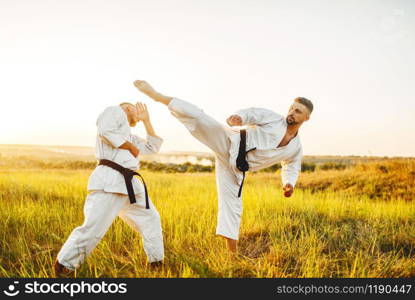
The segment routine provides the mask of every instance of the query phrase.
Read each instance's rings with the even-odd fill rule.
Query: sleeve
[[[255,125],[262,126],[277,120],[282,117],[280,115],[270,110],[262,108],[251,107],[246,109],[239,110],[234,113],[235,114],[241,117],[242,121],[242,125]]]
[[[105,109],[103,113],[99,116],[97,122],[98,132],[98,136],[102,138],[106,142],[111,145],[115,148],[117,148],[127,141],[123,136],[121,128],[122,126],[121,122],[122,114],[121,116],[122,111],[118,110],[117,107],[111,107],[106,109]]]
[[[302,151],[300,148],[300,150],[295,157],[291,160],[287,160],[281,161],[281,167],[282,165],[281,173],[281,177],[283,186],[285,186],[285,184],[290,183],[294,188],[298,177],[298,176],[301,170]]]
[[[146,139],[141,138],[136,135],[131,135],[131,139],[133,144],[140,150],[140,155],[143,155],[157,153],[160,151],[161,146],[163,142],[163,139],[159,137],[148,135],[147,135]]]

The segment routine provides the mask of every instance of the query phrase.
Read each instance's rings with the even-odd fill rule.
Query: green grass
[[[322,171],[301,174],[301,189],[297,189],[291,198],[283,198],[279,178],[276,174],[258,173],[249,175],[244,190],[244,209],[240,239],[240,256],[231,258],[224,247],[224,241],[215,236],[217,205],[214,175],[209,173],[174,174],[143,172],[152,198],[161,215],[164,235],[166,260],[163,268],[154,271],[148,268],[140,237],[118,218],[101,242],[77,273],[77,277],[404,277],[415,276],[415,202],[404,198],[383,193],[384,198],[368,196],[356,189],[332,187],[314,189],[316,182],[321,178],[334,182],[337,176],[343,176],[344,171]],[[86,193],[86,184],[90,171],[62,170],[2,170],[0,174],[0,277],[52,277],[52,265],[57,253],[71,231],[83,221],[82,209]],[[367,179],[380,180],[373,173]]]

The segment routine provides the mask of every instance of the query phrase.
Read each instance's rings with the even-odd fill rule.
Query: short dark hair
[[[311,114],[313,110],[313,103],[308,99],[304,97],[298,97],[294,99],[294,102],[297,102],[303,104],[305,106],[306,106],[310,113]]]

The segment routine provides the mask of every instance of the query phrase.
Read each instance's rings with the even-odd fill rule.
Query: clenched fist
[[[291,184],[287,183],[283,188],[284,194],[285,197],[289,197],[293,194],[294,188]]]
[[[228,125],[231,126],[242,126],[242,118],[240,116],[236,115],[232,115],[226,120]]]
[[[138,157],[139,153],[140,152],[138,148],[133,145],[132,144],[129,150],[131,154],[135,157]]]

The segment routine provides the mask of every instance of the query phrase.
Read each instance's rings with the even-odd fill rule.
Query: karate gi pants
[[[124,220],[131,228],[140,233],[143,239],[144,249],[147,255],[149,263],[163,260],[164,254],[164,250],[160,216],[150,199],[150,209],[145,209],[145,198],[144,194],[136,194],[136,199],[137,203],[131,204],[127,195],[118,194],[101,191],[93,191],[88,194],[84,206],[84,211],[85,219],[83,224],[73,230],[57,256],[58,261],[67,268],[73,270],[79,267],[80,265],[92,251],[103,237],[117,216]]]
[[[173,97],[168,106],[171,113],[180,121],[181,121],[193,136],[213,151],[215,155],[216,180],[218,199],[218,213],[216,234],[238,241],[241,218],[243,208],[242,203],[242,197],[238,197],[238,192],[240,187],[240,183],[231,166],[229,161],[230,157],[229,151],[231,142],[228,136],[234,132],[203,112],[200,108],[188,102]]]

